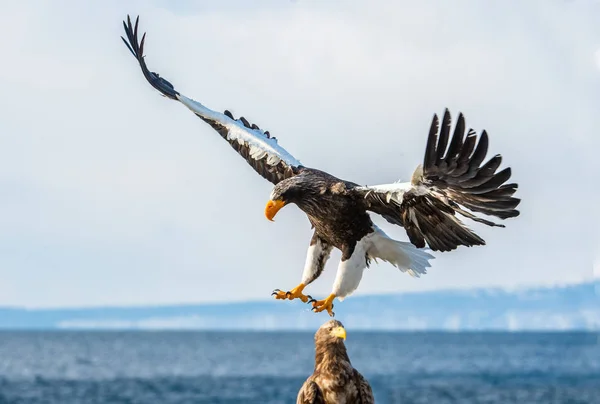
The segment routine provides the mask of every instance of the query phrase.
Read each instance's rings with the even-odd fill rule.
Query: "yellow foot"
[[[328,314],[332,317],[336,316],[335,315],[335,314],[332,310],[334,306],[332,301],[336,298],[335,294],[330,294],[326,299],[322,300],[318,300],[311,299],[310,303],[312,302],[313,307],[312,311],[317,312],[321,312],[325,310],[327,310]]]
[[[276,299],[281,300],[287,300],[285,299],[292,300],[298,298],[305,303],[309,301],[313,297],[302,294],[303,288],[304,290],[305,285],[301,283],[301,284],[294,288],[290,291],[284,292],[278,289],[275,289],[272,294]]]

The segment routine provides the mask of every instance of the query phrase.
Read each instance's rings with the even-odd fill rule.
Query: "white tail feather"
[[[368,251],[369,257],[373,259],[380,259],[390,263],[396,267],[414,277],[420,277],[420,275],[427,273],[427,270],[431,265],[429,261],[436,258],[434,256],[408,242],[403,242],[392,239],[385,234],[382,230],[374,225],[375,233],[371,235],[371,245]]]

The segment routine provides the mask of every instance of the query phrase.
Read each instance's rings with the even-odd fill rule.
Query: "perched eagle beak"
[[[268,220],[273,221],[273,219],[277,213],[286,203],[282,200],[277,199],[279,200],[269,200],[265,208],[265,215]]]
[[[339,338],[346,339],[346,331],[344,328],[340,326],[333,329],[330,333],[333,336]]]

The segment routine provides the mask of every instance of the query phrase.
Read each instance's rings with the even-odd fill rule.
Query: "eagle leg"
[[[326,299],[322,300],[317,300],[312,299],[308,302],[312,304],[313,308],[312,309],[313,312],[321,312],[327,310],[328,314],[332,317],[336,316],[333,310],[333,306],[334,308],[333,301],[337,295],[331,293]]]
[[[301,283],[290,291],[284,292],[279,289],[275,289],[272,294],[277,300],[292,300],[298,298],[303,302],[306,303],[313,297],[307,296],[302,293],[303,289],[304,289],[305,285]]]

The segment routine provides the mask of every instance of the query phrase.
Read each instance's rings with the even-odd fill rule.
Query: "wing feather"
[[[373,393],[370,385],[366,379],[354,368],[354,374],[356,382],[360,400],[360,404],[374,404],[375,402]]]
[[[444,159],[443,164],[440,164],[440,170],[446,170],[447,172],[451,172],[457,167],[459,154],[463,143],[465,124],[463,115],[459,114],[455,130],[448,150]]]
[[[325,400],[321,390],[317,384],[313,379],[313,376],[310,376],[305,382],[301,388],[298,394],[296,404],[325,404]]]
[[[171,83],[148,69],[144,57],[145,33],[138,42],[138,32],[139,16],[133,25],[129,16],[123,23],[127,39],[121,37],[129,50],[137,60],[145,78],[153,87],[166,97],[180,102],[219,133],[249,164],[262,177],[275,184],[300,172],[303,167],[300,162],[282,147],[278,143],[276,138],[270,136],[270,132],[261,130],[257,125],[249,122],[246,118],[242,117],[236,120],[231,112],[226,110],[222,113],[214,111],[176,91]]]
[[[357,188],[363,197],[367,209],[381,215],[390,222],[404,227],[411,242],[420,249],[428,245],[434,251],[449,251],[461,246],[485,245],[485,241],[471,230],[458,218],[456,214],[489,226],[500,227],[505,226],[477,216],[474,212],[505,219],[518,216],[520,199],[513,197],[518,187],[516,183],[504,184],[511,178],[512,170],[508,168],[498,171],[502,161],[501,155],[495,155],[482,165],[489,149],[489,138],[487,132],[483,131],[479,139],[471,128],[465,136],[465,122],[463,114],[459,114],[451,140],[450,131],[451,122],[450,113],[446,109],[440,127],[438,117],[434,114],[428,137],[423,164],[417,168],[410,183],[399,183]]]
[[[439,120],[436,114],[431,125],[427,143],[424,164],[425,167],[429,167],[434,165],[437,157],[436,152],[436,148],[438,137]]]
[[[442,120],[442,124],[440,128],[440,132],[438,140],[438,143],[436,147],[437,157],[436,162],[436,166],[440,167],[439,166],[444,160],[444,156],[448,142],[449,138],[450,128],[451,123],[450,116],[449,112],[446,110]]]
[[[448,172],[448,175],[453,178],[458,178],[463,175],[468,171],[469,167],[469,159],[475,147],[477,141],[476,132],[470,129],[464,142],[458,158],[457,164],[457,168],[453,170]]]

